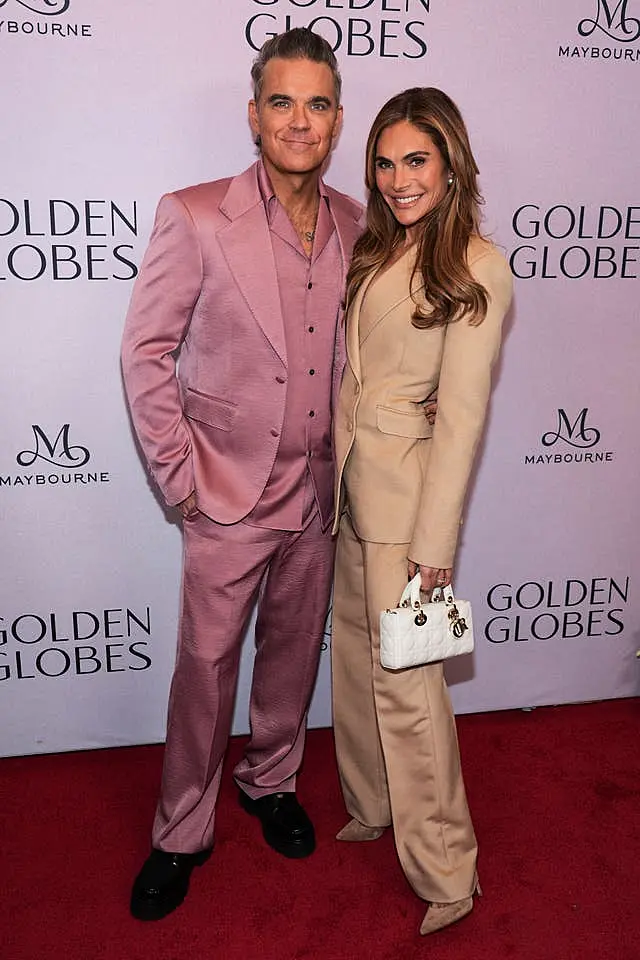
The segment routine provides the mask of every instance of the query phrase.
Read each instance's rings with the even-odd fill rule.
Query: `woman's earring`
[[[454,181],[454,177],[452,173],[450,173],[448,177],[448,185],[450,186],[452,185]]]

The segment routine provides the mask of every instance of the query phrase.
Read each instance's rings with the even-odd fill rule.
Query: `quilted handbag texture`
[[[407,584],[397,608],[383,611],[380,615],[380,659],[382,666],[388,669],[401,669],[443,660],[472,652],[474,643],[471,605],[469,601],[455,599],[451,585],[442,591],[438,588],[434,589],[430,602],[421,605],[420,596],[421,579],[419,573]]]

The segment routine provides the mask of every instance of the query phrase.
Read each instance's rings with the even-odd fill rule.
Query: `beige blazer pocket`
[[[185,416],[189,419],[195,420],[224,431],[231,431],[238,409],[236,404],[187,388],[183,398],[183,407]]]
[[[380,431],[387,434],[408,438],[423,439],[431,438],[433,434],[433,428],[427,419],[422,409],[415,413],[404,411],[381,405],[376,406],[377,427]]]

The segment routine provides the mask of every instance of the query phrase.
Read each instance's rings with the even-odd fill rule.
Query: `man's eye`
[[[285,108],[289,106],[289,101],[285,100],[276,100],[272,102],[272,105],[277,108]]]
[[[313,110],[316,111],[325,111],[327,108],[327,104],[321,102],[319,103],[314,103],[311,105]]]

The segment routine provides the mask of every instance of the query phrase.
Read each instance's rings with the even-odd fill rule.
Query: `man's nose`
[[[294,104],[290,120],[290,125],[296,129],[306,129],[309,125],[309,119],[304,104]]]

